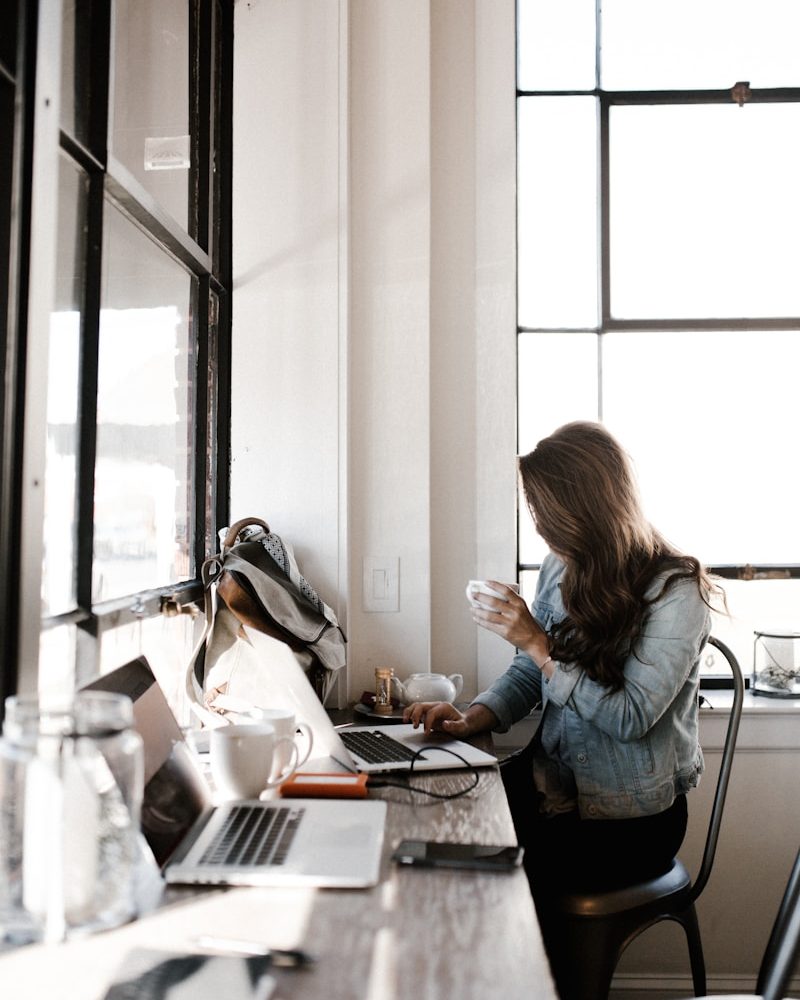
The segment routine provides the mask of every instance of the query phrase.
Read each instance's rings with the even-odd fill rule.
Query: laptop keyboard
[[[375,764],[427,759],[423,755],[415,752],[397,740],[379,731],[353,731],[343,730],[339,733],[346,748],[366,761]]]
[[[232,808],[225,823],[201,857],[201,863],[216,865],[282,865],[285,860],[304,813],[304,808],[274,806],[240,805]]]

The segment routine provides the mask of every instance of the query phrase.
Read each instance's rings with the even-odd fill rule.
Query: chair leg
[[[696,911],[693,903],[681,916],[680,921],[685,931],[688,945],[693,981],[694,995],[698,997],[705,996],[707,991],[706,971],[703,951]]]
[[[616,963],[609,960],[608,955],[600,951],[592,957],[590,949],[582,949],[579,961],[566,962],[561,968],[554,967],[553,971],[557,989],[560,1000],[607,1000]]]
[[[552,970],[560,1000],[607,1000],[614,972],[617,964],[619,944],[618,937],[611,926],[602,921],[578,919],[574,921],[567,920],[559,921],[560,926],[547,944]]]

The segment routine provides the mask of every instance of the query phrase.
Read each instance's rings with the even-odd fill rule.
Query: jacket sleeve
[[[623,686],[616,692],[592,680],[578,667],[571,669],[559,663],[549,681],[545,679],[545,699],[572,710],[580,717],[614,738],[624,742],[640,739],[650,730],[669,707],[689,678],[708,635],[710,615],[693,580],[682,580],[670,588],[650,609],[634,651],[625,662]]]
[[[503,675],[486,691],[480,694],[473,700],[472,704],[482,704],[489,708],[498,718],[497,732],[506,732],[512,724],[525,717],[541,701],[542,683],[542,674],[532,659],[525,654],[518,653]]]

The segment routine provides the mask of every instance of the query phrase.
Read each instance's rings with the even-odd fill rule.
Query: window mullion
[[[598,327],[603,330],[610,316],[610,213],[609,194],[610,190],[609,173],[609,106],[601,95],[598,100],[598,218],[600,244],[599,249],[599,276],[600,285],[598,299]]]
[[[90,611],[92,606],[93,529],[96,451],[97,445],[97,402],[104,204],[104,183],[101,173],[90,176],[89,194],[87,208],[87,239],[81,327],[79,409],[77,528],[76,567],[76,593],[78,607]]]

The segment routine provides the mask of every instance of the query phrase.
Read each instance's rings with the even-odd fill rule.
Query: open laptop
[[[378,800],[301,799],[215,803],[198,759],[185,741],[176,720],[145,658],[141,657],[90,683],[84,689],[126,693],[132,699],[135,723],[144,743],[145,783],[142,811],[142,830],[167,883],[263,886],[367,887],[378,882],[387,804]]]
[[[244,625],[243,634],[263,657],[265,670],[258,681],[259,690],[252,700],[263,707],[288,708],[294,711],[297,719],[309,725],[313,734],[313,757],[302,766],[303,771],[347,770],[351,772],[380,773],[390,771],[424,771],[487,766],[497,764],[497,758],[468,743],[442,735],[425,735],[422,728],[416,729],[410,724],[350,726],[337,731],[292,651],[284,643]]]

